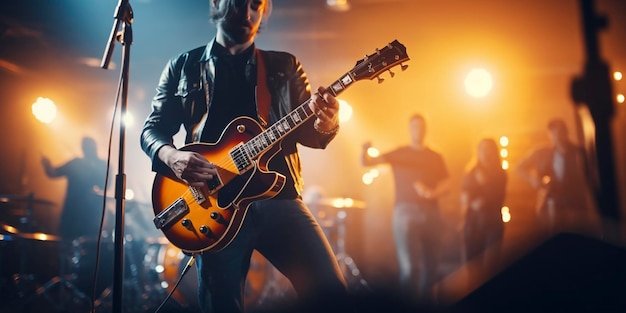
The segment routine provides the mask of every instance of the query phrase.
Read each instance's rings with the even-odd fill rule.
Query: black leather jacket
[[[152,101],[152,112],[145,121],[140,140],[142,148],[152,161],[152,169],[162,174],[172,172],[157,156],[158,150],[165,145],[173,145],[173,136],[179,131],[181,123],[186,131],[185,143],[198,142],[204,126],[205,116],[210,106],[216,56],[211,54],[214,39],[207,46],[194,49],[181,54],[173,58],[168,62],[161,75],[156,94]],[[267,85],[271,98],[271,106],[269,114],[269,124],[274,123],[310,98],[311,92],[308,79],[300,63],[295,56],[285,52],[259,50],[253,47],[254,51],[248,65],[247,75],[256,82],[256,52],[263,58],[267,75]],[[281,173],[293,177],[295,191],[302,193],[301,163],[298,152],[297,143],[312,148],[325,148],[335,135],[324,135],[316,131],[313,126],[314,118],[311,118],[285,137],[280,143],[281,151],[291,173]]]

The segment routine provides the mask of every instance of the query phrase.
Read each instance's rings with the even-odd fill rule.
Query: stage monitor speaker
[[[622,247],[613,245],[596,239],[574,234],[559,234],[547,240],[464,298],[452,305],[452,313],[478,312],[626,312],[626,250]]]

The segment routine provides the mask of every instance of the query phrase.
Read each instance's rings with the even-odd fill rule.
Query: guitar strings
[[[267,135],[267,131],[276,132],[281,136],[277,136],[272,132],[273,138],[279,138],[287,134],[297,126],[307,120],[313,114],[309,114],[305,108],[305,105],[309,103],[313,99],[309,99],[295,109],[292,113],[285,116],[262,132],[252,138],[241,146],[236,146],[233,155],[229,150],[228,157],[224,157],[218,161],[214,163],[218,168],[227,169],[226,167],[232,164],[231,160],[235,161],[235,169],[237,164],[249,161],[252,163],[253,158],[246,151],[253,151],[257,154],[259,154],[268,147],[275,142],[279,140],[275,139],[273,140]],[[284,121],[290,126],[288,130],[283,127],[282,132],[279,126],[282,126]],[[293,112],[298,115],[299,123],[292,116]],[[301,116],[299,110],[304,114],[304,118]],[[290,118],[292,119],[291,123],[287,120]],[[262,141],[262,145],[258,143]]]

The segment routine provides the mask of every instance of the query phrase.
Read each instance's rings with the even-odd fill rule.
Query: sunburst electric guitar
[[[182,250],[192,253],[207,251],[218,251],[230,244],[240,230],[248,209],[252,202],[271,198],[283,189],[285,177],[279,173],[268,170],[267,165],[280,149],[279,142],[292,131],[314,116],[309,106],[310,99],[264,130],[253,118],[240,117],[231,121],[223,131],[218,141],[214,143],[195,143],[184,146],[179,150],[198,152],[217,166],[218,174],[201,188],[192,187],[177,179],[157,173],[153,183],[152,199],[155,216],[153,222],[171,243]],[[408,66],[402,63],[409,60],[405,46],[395,40],[384,47],[358,61],[355,66],[326,89],[336,97],[356,81],[376,78],[382,82],[381,74],[388,70],[393,77],[391,68],[401,64],[402,71]]]

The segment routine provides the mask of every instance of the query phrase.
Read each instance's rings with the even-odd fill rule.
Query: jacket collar
[[[204,52],[199,60],[199,62],[207,62],[211,60],[215,61],[216,55],[212,51],[216,48],[213,46],[217,45],[215,37],[206,45]],[[253,51],[254,50],[248,63],[256,65],[256,58],[257,50],[255,45],[253,42],[252,47]]]

